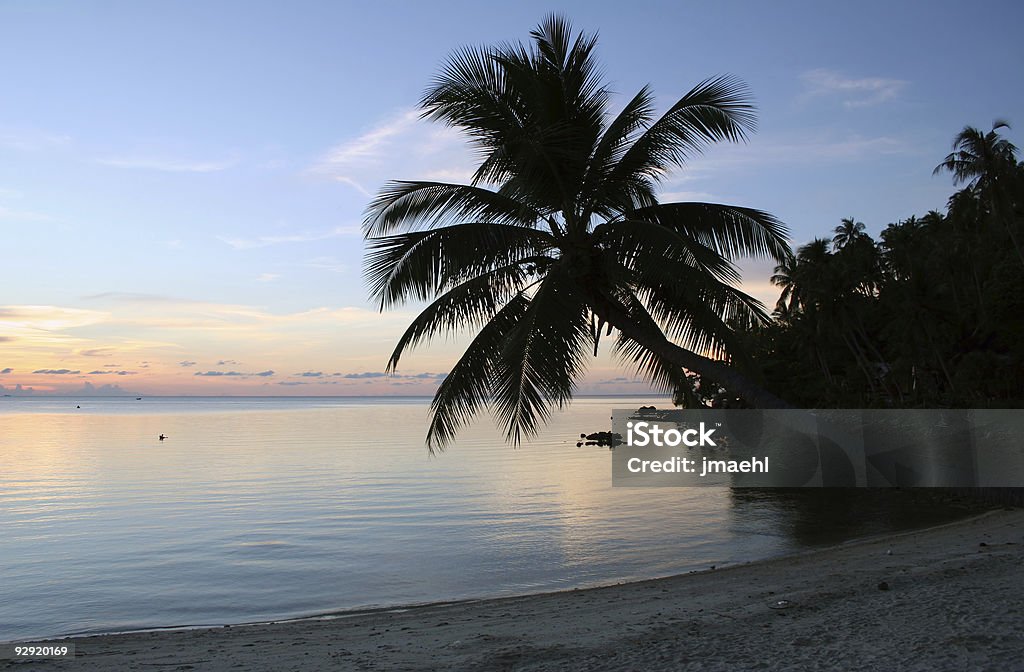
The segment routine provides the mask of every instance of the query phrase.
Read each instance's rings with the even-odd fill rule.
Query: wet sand
[[[1017,670],[1024,670],[1024,510],[998,511],[934,528],[841,545],[803,554],[650,581],[523,597],[443,604],[267,624],[84,637],[71,640],[78,647],[76,661],[0,662],[0,669],[35,670],[552,670]]]

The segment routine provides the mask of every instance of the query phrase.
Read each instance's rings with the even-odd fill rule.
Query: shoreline
[[[894,540],[906,535],[939,530],[1003,512],[997,508],[950,521],[924,527],[891,532],[883,532],[855,538],[816,548],[801,549],[779,555],[742,562],[728,562],[708,568],[690,570],[679,573],[553,590],[506,595],[446,599],[384,606],[358,607],[283,618],[225,624],[194,624],[170,625],[126,630],[73,633],[41,638],[4,641],[0,644],[52,641],[68,641],[99,637],[110,637],[152,633],[165,633],[281,625],[306,622],[330,621],[392,613],[407,613],[422,609],[450,607],[561,595],[679,579],[763,564],[799,558],[809,555],[851,547],[877,540]]]
[[[531,592],[433,600],[376,606],[362,606],[263,620],[225,623],[173,624],[120,630],[75,632],[41,637],[0,640],[0,645],[26,643],[69,641],[96,637],[121,636],[152,633],[166,633],[276,625],[312,621],[330,621],[392,612],[403,613],[426,608],[445,607],[568,594],[669,580],[790,559],[860,544],[880,539],[895,539],[904,535],[941,529],[1000,512],[994,507],[987,510],[982,510],[940,523],[896,531],[877,532],[813,548],[802,548],[771,556],[745,561],[728,561],[708,567],[652,577],[617,580],[607,583],[598,582],[593,584]]]
[[[853,540],[824,548],[661,578],[589,588],[507,597],[464,600],[329,613],[287,620],[213,627],[188,626],[47,640],[76,644],[75,669],[147,669],[154,665],[184,664],[200,670],[358,669],[684,669],[690,662],[702,669],[767,669],[822,668],[821,651],[829,650],[828,670],[863,666],[962,669],[989,665],[1008,670],[1024,658],[1024,638],[1018,624],[1024,617],[1024,605],[1013,597],[1024,590],[1024,509],[994,511],[924,529]],[[55,669],[70,662],[35,660],[33,669]],[[9,670],[23,662],[5,661]]]

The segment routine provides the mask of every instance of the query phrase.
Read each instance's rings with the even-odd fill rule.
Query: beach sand
[[[434,605],[337,617],[228,627],[85,637],[74,639],[78,654],[76,661],[8,663],[5,669],[86,670],[673,670],[1024,670],[1024,510],[1003,510],[931,529],[846,544],[793,556],[643,582],[533,596]],[[773,608],[779,600],[788,600],[788,608]]]

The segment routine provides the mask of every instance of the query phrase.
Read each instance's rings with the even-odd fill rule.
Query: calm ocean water
[[[583,398],[555,417],[539,438],[518,449],[509,448],[487,418],[466,428],[450,450],[431,458],[424,447],[427,400],[385,398],[205,398],[85,399],[0,397],[0,641],[153,627],[234,623],[277,619],[366,607],[538,592],[653,577],[771,556],[867,531],[853,514],[831,520],[828,536],[815,532],[822,524],[805,503],[724,489],[612,488],[609,450],[575,445],[578,434],[608,428],[611,410],[667,401],[655,399]]]

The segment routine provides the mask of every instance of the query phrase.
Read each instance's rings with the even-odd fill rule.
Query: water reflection
[[[214,624],[289,617],[349,608],[542,591],[664,575],[781,553],[805,543],[818,543],[806,505],[784,497],[704,488],[612,488],[608,448],[575,446],[579,433],[607,426],[611,409],[665,400],[583,399],[555,418],[541,437],[516,451],[505,445],[498,430],[485,421],[468,427],[451,450],[431,458],[423,444],[428,409],[424,400],[148,400],[104,400],[75,412],[59,412],[54,400],[0,407],[0,452],[6,467],[0,478],[0,524],[6,536],[0,551],[0,640],[178,624]]]

